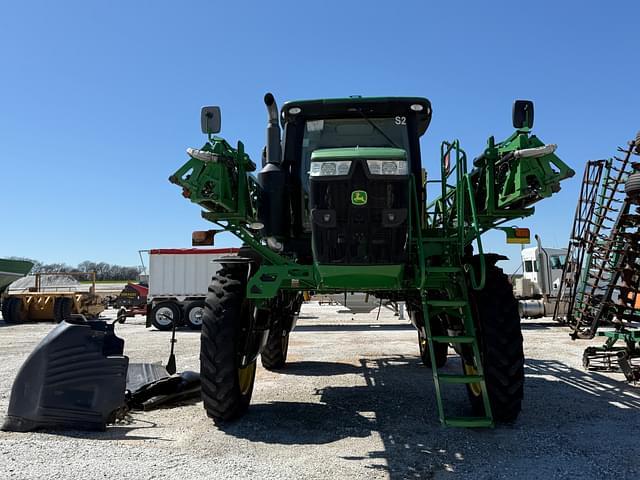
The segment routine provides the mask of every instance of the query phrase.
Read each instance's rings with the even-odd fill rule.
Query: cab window
[[[407,160],[411,163],[407,121],[405,117],[399,116],[397,117],[378,118],[324,119],[306,121],[302,142],[302,153],[300,174],[304,190],[308,192],[311,155],[316,149],[350,147],[392,147],[404,149],[407,155]]]

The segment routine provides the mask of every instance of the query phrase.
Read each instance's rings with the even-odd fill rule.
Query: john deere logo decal
[[[351,200],[353,205],[359,206],[367,204],[368,197],[366,191],[358,190],[352,192],[351,196]]]

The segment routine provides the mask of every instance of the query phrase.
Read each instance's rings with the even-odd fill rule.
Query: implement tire
[[[625,184],[625,192],[628,197],[640,197],[640,173],[632,173],[628,178]]]
[[[524,363],[523,340],[517,301],[507,277],[499,267],[487,265],[485,288],[479,291],[470,289],[470,294],[479,343],[481,357],[489,399],[494,420],[501,422],[514,422],[521,410],[524,382]],[[484,415],[482,396],[477,384],[469,384],[467,389],[475,414]],[[473,367],[463,361],[463,368],[467,374],[473,374]]]
[[[73,307],[73,299],[66,297],[57,297],[54,302],[53,313],[54,316],[53,320],[57,323],[59,323],[70,318],[72,313]]]
[[[279,320],[270,330],[268,336],[267,341],[261,354],[261,361],[264,368],[271,371],[281,369],[285,366],[288,350],[290,332],[285,329]]]
[[[22,299],[17,297],[9,297],[4,300],[2,307],[2,313],[5,323],[9,324],[13,324],[22,323],[28,320],[28,311],[24,308]]]
[[[219,424],[239,418],[248,410],[255,380],[256,360],[242,368],[240,349],[243,341],[242,336],[246,333],[253,310],[253,303],[246,298],[246,289],[248,264],[225,264],[214,277],[205,301],[205,306],[202,322],[200,361],[201,368],[202,398],[207,415]]]

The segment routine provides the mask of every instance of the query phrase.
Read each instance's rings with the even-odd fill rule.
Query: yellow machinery
[[[30,320],[46,320],[59,322],[68,318],[73,314],[82,314],[89,318],[97,318],[105,308],[103,300],[96,292],[95,272],[53,272],[55,273],[35,274],[35,287],[29,287],[27,291],[9,293],[4,300],[2,308],[2,316],[6,323],[20,323]],[[57,286],[53,287],[43,286],[42,276],[70,276],[77,277],[91,275],[91,285],[88,292],[77,290],[76,285],[66,286]]]

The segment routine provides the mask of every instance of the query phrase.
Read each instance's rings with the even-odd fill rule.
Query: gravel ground
[[[446,429],[438,424],[431,373],[418,362],[416,333],[411,326],[384,310],[376,322],[376,312],[353,317],[330,306],[304,305],[298,326],[291,339],[288,367],[278,374],[259,369],[250,413],[240,421],[222,429],[213,426],[198,403],[174,408],[134,414],[132,424],[112,426],[105,432],[80,432],[0,433],[0,479],[99,478],[142,479],[263,478],[277,479],[326,478],[408,479],[429,478],[639,478],[639,450],[633,436],[640,432],[640,388],[626,384],[621,374],[586,373],[581,366],[581,355],[588,342],[571,342],[565,329],[549,319],[523,320],[527,373],[523,411],[515,425],[480,430]],[[7,326],[0,321],[0,413],[7,410],[11,385],[22,361],[53,325],[44,323]],[[125,351],[132,361],[167,361],[169,334],[145,329],[143,317],[136,317],[116,329],[126,340]],[[198,369],[199,334],[187,331],[178,332],[177,354],[179,370]],[[446,399],[453,413],[467,410],[465,388],[452,386]],[[449,372],[459,372],[459,362],[450,350]]]

